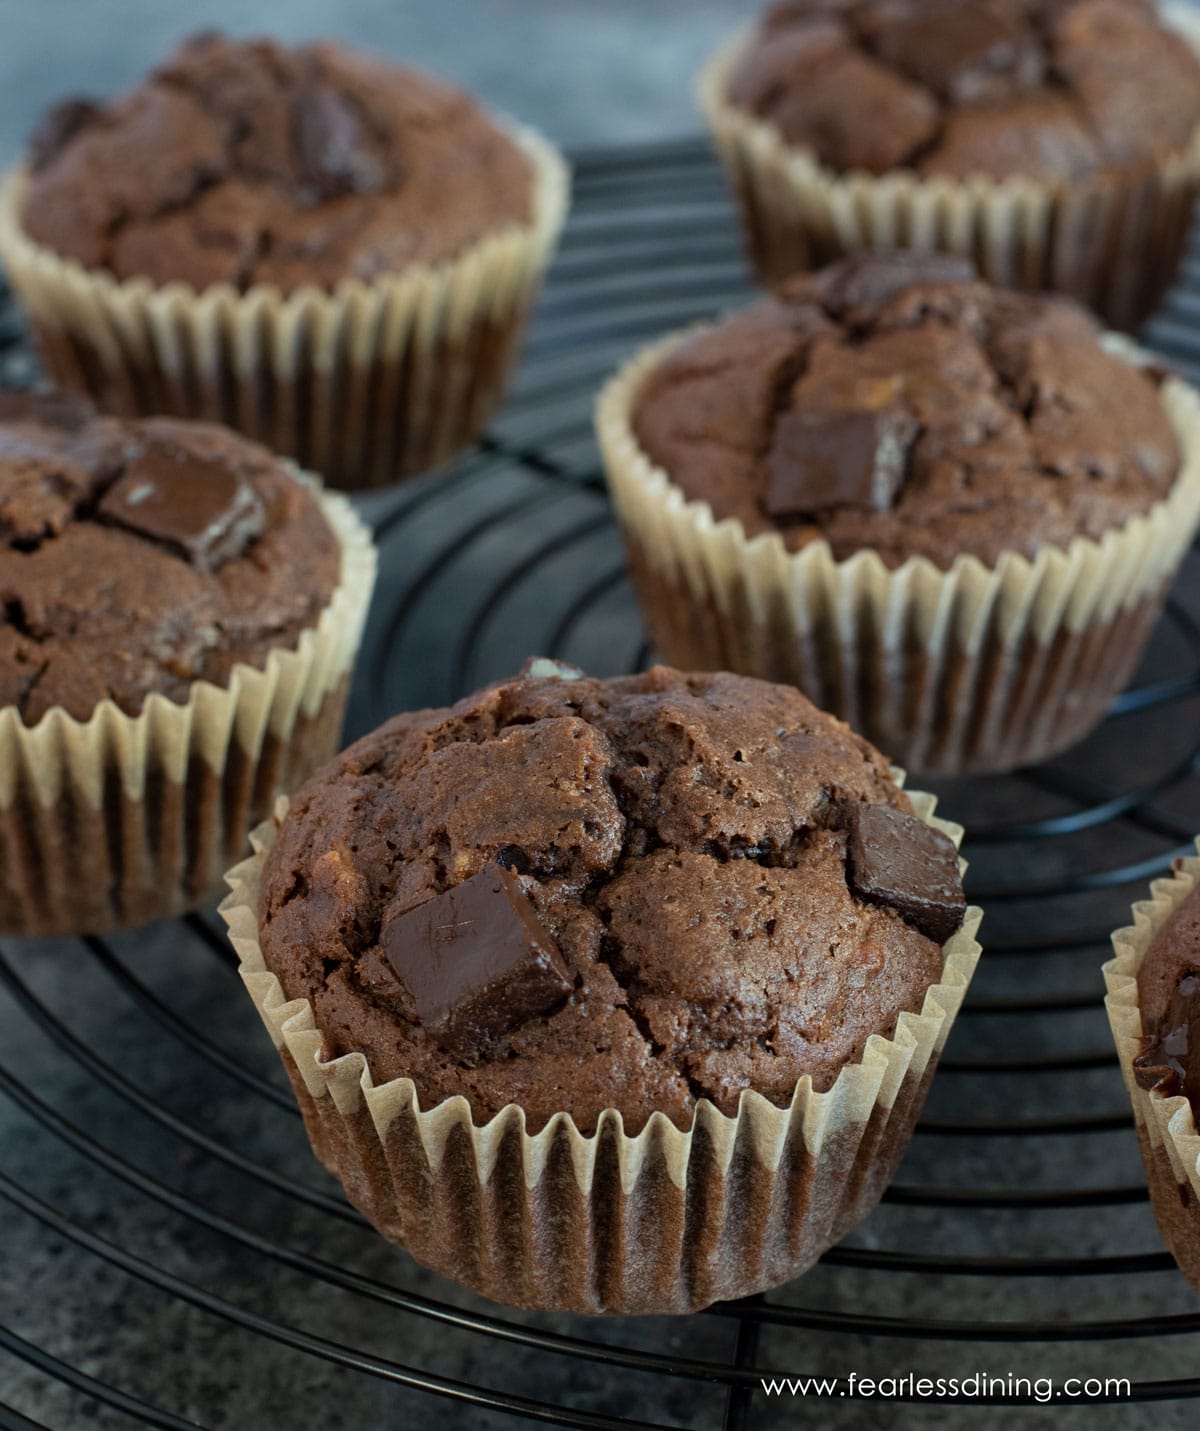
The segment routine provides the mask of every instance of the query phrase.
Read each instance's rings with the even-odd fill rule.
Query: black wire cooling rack
[[[1110,931],[1200,827],[1200,590],[1193,556],[1136,682],[1098,733],[1063,759],[1012,776],[942,784],[943,812],[969,825],[970,895],[986,906],[986,954],[900,1177],[877,1212],[803,1280],[771,1294],[690,1318],[599,1321],[507,1312],[441,1281],[374,1237],[311,1158],[296,1109],[213,912],[117,937],[40,944],[6,941],[0,951],[0,1316],[0,1426],[501,1427],[540,1422],[579,1428],[767,1428],[801,1423],[943,1425],[968,1413],[849,1400],[846,1377],[909,1374],[1001,1378],[972,1403],[992,1425],[1042,1425],[1043,1378],[1128,1377],[1131,1396],[1111,1388],[1104,1406],[1057,1410],[1096,1425],[1193,1426],[1200,1389],[1200,1305],[1157,1240],[1103,1010],[1100,970]],[[575,208],[510,400],[482,442],[448,474],[363,501],[380,540],[382,572],[349,719],[355,735],[398,708],[445,702],[540,651],[604,674],[640,667],[650,658],[626,578],[590,432],[590,400],[603,377],[642,341],[736,303],[749,293],[724,187],[703,145],[689,144],[588,155],[577,166]],[[1146,338],[1192,376],[1200,372],[1200,257]],[[802,1402],[766,1395],[759,1378],[777,1374],[843,1377],[833,1395]],[[26,383],[33,366],[11,311],[0,318],[0,382]]]

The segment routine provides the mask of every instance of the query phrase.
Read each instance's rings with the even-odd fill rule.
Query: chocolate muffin
[[[668,341],[636,360],[607,389],[598,409],[599,434],[645,620],[658,652],[677,665],[791,681],[910,768],[945,771],[1000,769],[1050,754],[1087,734],[1135,667],[1200,511],[1191,395],[1107,342],[1082,310],[1065,299],[995,290],[953,255],[862,254],[784,285],[775,296],[714,326]]]
[[[492,119],[468,96],[430,77],[327,42],[289,48],[269,40],[236,41],[206,33],[189,41],[131,92],[110,102],[69,99],[47,114],[30,139],[27,168],[10,186],[0,245],[55,377],[120,413],[218,417],[350,485],[424,468],[469,439],[497,392],[563,212],[566,173],[544,142]]]
[[[1105,966],[1106,1005],[1122,1071],[1131,1102],[1155,1218],[1165,1244],[1191,1282],[1200,1288],[1200,1140],[1196,1124],[1200,1103],[1200,861],[1193,857],[1177,861],[1169,878],[1154,882],[1150,899],[1134,905],[1134,926],[1113,933],[1114,958]]]
[[[1165,27],[1147,0],[821,0],[784,0],[768,9],[761,27],[729,76],[730,102],[774,126],[788,143],[813,151],[819,161],[837,171],[860,170],[877,175],[901,168],[958,179],[1023,177],[1055,184],[1159,162],[1187,147],[1200,121],[1200,61],[1183,36]]]
[[[88,269],[105,269],[120,279],[144,278],[159,286],[178,280],[198,290],[225,282],[242,291],[262,283],[289,293],[307,284],[330,290],[346,279],[370,280],[413,263],[434,264],[453,257],[500,228],[529,225],[533,211],[534,167],[515,140],[496,126],[467,95],[425,75],[325,42],[290,49],[269,40],[233,41],[211,33],[193,38],[132,92],[110,103],[68,100],[47,114],[29,141],[30,175],[20,218],[29,238]]]
[[[1140,1088],[1156,1090],[1166,1097],[1186,1096],[1195,1114],[1200,1108],[1200,888],[1185,897],[1152,939],[1136,978],[1144,1031],[1142,1050],[1134,1062],[1134,1072]]]
[[[1061,287],[1127,327],[1150,310],[1175,270],[1194,194],[1200,133],[1200,61],[1192,40],[1165,24],[1148,0],[785,0],[769,8],[755,32],[710,68],[704,83],[705,104],[742,197],[756,265],[770,282],[858,247],[904,242],[970,253],[994,279],[1022,288]],[[768,183],[783,180],[773,201]]]
[[[7,394],[0,397],[0,758],[6,773],[0,785],[0,926],[10,932],[62,932],[133,922],[210,893],[223,865],[275,798],[333,753],[344,706],[347,674],[370,584],[370,545],[356,520],[264,449],[220,427],[168,419],[125,421],[98,416],[78,399]],[[163,887],[148,881],[157,841],[182,867]],[[53,828],[58,820],[112,821],[96,841]],[[82,888],[67,894],[38,859],[58,865],[66,857]],[[186,827],[177,849],[165,800]],[[331,669],[311,672],[318,646]],[[349,622],[343,633],[319,631],[338,618]],[[148,844],[135,856],[131,842],[145,834]]]
[[[730,675],[687,675],[659,666],[640,676],[597,681],[553,662],[532,661],[524,674],[441,709],[399,716],[353,746],[300,790],[257,859],[233,872],[225,907],[249,987],[283,1052],[318,1152],[374,1224],[435,1267],[503,1301],[594,1310],[676,1310],[792,1276],[875,1203],[903,1150],[974,957],[953,831],[917,811],[872,747],[792,690]],[[729,1161],[719,1148],[774,1145],[780,1157]],[[547,1171],[531,1188],[530,1165]]]
[[[1179,473],[1180,451],[1154,377],[1103,349],[1095,322],[1065,299],[1003,292],[978,281],[969,262],[950,256],[897,253],[856,258],[786,284],[778,294],[679,345],[648,377],[633,412],[634,434],[649,459],[668,473],[689,501],[706,502],[717,520],[733,517],[749,536],[777,531],[790,552],[823,538],[840,561],[863,549],[875,551],[891,569],[919,555],[946,572],[965,553],[993,567],[1007,551],[1032,559],[1045,544],[1066,547],[1079,535],[1098,540],[1166,498]]]
[[[941,946],[962,923],[965,910],[953,844],[918,820],[880,755],[793,690],[726,675],[689,677],[658,667],[647,675],[611,681],[529,678],[491,688],[449,709],[398,717],[350,749],[297,796],[264,869],[260,930],[264,958],[290,998],[310,999],[331,1056],[361,1050],[376,1081],[410,1077],[424,1106],[462,1093],[480,1122],[516,1101],[534,1133],[561,1110],[590,1134],[604,1109],[617,1107],[634,1134],[657,1109],[685,1128],[702,1097],[732,1116],[747,1086],[785,1107],[805,1074],[825,1090],[874,1033],[890,1035],[901,1009],[917,1010],[942,968]],[[552,955],[539,972],[489,988],[481,1011],[473,972],[499,957],[514,905],[531,918]],[[908,856],[929,858],[935,877],[904,897],[873,865],[874,827],[896,842],[894,879],[922,878]],[[462,938],[434,937],[436,917]]]
[[[15,707],[30,727],[56,707],[83,723],[107,699],[128,715],[137,715],[152,691],[181,703],[196,679],[226,685],[236,663],[263,666],[272,648],[294,646],[301,632],[314,625],[338,584],[341,560],[338,541],[314,493],[267,451],[220,427],[163,419],[128,422],[91,415],[84,403],[0,394],[0,704]]]

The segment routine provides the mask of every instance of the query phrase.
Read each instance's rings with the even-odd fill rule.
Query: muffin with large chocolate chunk
[[[223,428],[171,419],[127,421],[101,417],[73,398],[0,395],[0,929],[24,933],[76,932],[138,922],[180,909],[207,896],[256,819],[335,750],[351,662],[370,586],[373,556],[365,532],[343,503],[331,501],[268,451]]]
[[[543,141],[492,119],[467,96],[427,76],[325,42],[297,47],[203,35],[188,42],[132,92],[108,103],[68,100],[48,114],[30,139],[26,169],[9,184],[0,245],[18,293],[28,308],[53,375],[120,412],[217,416],[347,484],[386,479],[433,464],[469,438],[498,391],[536,281],[562,217],[565,188],[562,164]]]
[[[1088,302],[1121,326],[1132,326],[1152,308],[1177,268],[1200,169],[1200,64],[1193,35],[1171,28],[1144,0],[785,0],[769,9],[755,31],[718,55],[701,82],[706,111],[743,202],[754,261],[769,282],[856,248],[893,244],[902,233],[917,247],[937,246],[972,255],[994,279],[1022,288],[1060,288]]]
[[[1108,1013],[1133,1110],[1155,1215],[1163,1240],[1193,1284],[1200,1288],[1200,1112],[1200,883],[1200,859],[1178,860],[1170,877],[1153,885],[1150,900],[1134,906],[1135,925],[1113,934],[1115,957],[1105,967]]]
[[[242,961],[264,1017],[282,1039],[318,1152],[377,1226],[436,1267],[492,1295],[530,1305],[670,1311],[793,1276],[874,1203],[896,1164],[927,1086],[959,976],[974,958],[953,832],[932,819],[928,800],[909,801],[875,750],[794,690],[729,675],[685,675],[665,668],[605,682],[541,661],[450,708],[399,716],[351,748],[299,792],[253,873],[253,897],[237,871],[230,924],[253,920],[254,948]],[[349,1066],[413,1134],[454,1124],[485,1162],[499,1155],[495,1193],[481,1191],[471,1167],[447,1174],[441,1219],[424,1220],[425,1190],[396,1145],[315,1087]],[[644,1268],[641,1241],[672,1231],[679,1183],[697,1177],[688,1198],[776,1208],[761,1221],[728,1214],[737,1248],[709,1246],[707,1213],[694,1207],[665,1266]],[[578,1145],[612,1160],[594,1188],[514,1185],[507,1161],[547,1156],[567,1129]],[[646,1138],[663,1147],[668,1166],[645,1166],[612,1247],[550,1244],[594,1194],[603,1227],[617,1212],[615,1177],[628,1177]],[[717,1129],[737,1146],[781,1138],[779,1166],[716,1167],[697,1141],[686,1173],[677,1173],[679,1149]],[[444,1229],[493,1194],[501,1203],[469,1236],[504,1244],[514,1223],[531,1242],[525,1249],[453,1246]],[[318,1031],[307,1058],[274,1017],[285,1008],[295,1026]],[[811,1150],[800,1131],[821,1110],[826,1121]],[[845,1196],[828,1204],[819,1189],[837,1185]]]
[[[1091,319],[1066,299],[993,289],[955,256],[891,253],[860,256],[788,283],[775,296],[714,326],[659,344],[614,378],[599,403],[599,435],[646,622],[659,653],[676,664],[792,681],[910,768],[950,772],[1007,768],[1062,750],[1093,727],[1134,669],[1200,513],[1195,396],[1102,336]]]

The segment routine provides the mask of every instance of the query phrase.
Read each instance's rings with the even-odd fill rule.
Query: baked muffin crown
[[[863,255],[788,282],[776,295],[682,342],[651,371],[635,402],[634,427],[642,451],[691,499],[708,502],[717,518],[735,517],[750,535],[777,530],[793,551],[824,537],[839,560],[871,548],[891,567],[920,555],[947,571],[962,552],[993,565],[1009,550],[1032,558],[1042,545],[1068,546],[1077,535],[1098,538],[1166,497],[1179,470],[1179,448],[1153,376],[1105,350],[1093,320],[1067,299],[1007,292],[979,282],[964,259],[909,253]]]
[[[610,680],[530,675],[489,688],[449,709],[401,716],[355,745],[297,795],[265,864],[259,908],[262,955],[290,997],[311,999],[329,1055],[361,1050],[376,1082],[409,1076],[425,1107],[461,1092],[480,1122],[515,1101],[534,1130],[562,1110],[585,1132],[613,1105],[633,1133],[658,1109],[684,1127],[702,1097],[732,1113],[745,1086],[786,1105],[804,1074],[826,1089],[873,1033],[891,1034],[901,1009],[917,1009],[942,968],[941,943],[960,925],[964,908],[954,845],[915,817],[882,756],[792,689],[728,675],[689,676],[659,667],[641,676]],[[531,911],[542,937],[522,929]]]
[[[480,238],[531,219],[533,175],[525,155],[466,94],[427,76],[327,42],[289,48],[269,40],[237,41],[206,33],[190,40],[131,92],[104,105],[71,99],[49,113],[30,140],[31,173],[21,219],[30,237],[61,255],[125,279],[144,277],[155,283],[185,282],[198,289],[225,282],[241,289],[265,283],[288,293],[308,284],[327,289],[350,277],[366,281],[414,263],[435,263],[455,256]]]
[[[223,684],[238,662],[261,666],[271,649],[290,646],[315,622],[339,581],[340,556],[337,540],[311,492],[270,452],[218,426],[164,418],[127,421],[96,416],[82,401],[0,394],[0,706],[15,706],[29,726],[55,707],[82,721],[106,698],[135,715],[152,692],[182,702],[196,679]]]
[[[1200,122],[1200,63],[1185,40],[1162,25],[1152,5],[1142,0],[787,0],[771,8],[729,82],[729,98],[738,106],[768,121],[791,143],[812,149],[819,160],[836,170],[880,173],[902,168],[960,179],[977,174],[1000,180],[1017,175],[1048,182],[1077,180],[1112,169],[1150,164],[1186,147]]]

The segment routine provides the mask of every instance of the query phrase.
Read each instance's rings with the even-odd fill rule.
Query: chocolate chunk
[[[770,479],[765,508],[773,516],[809,515],[847,508],[881,512],[890,511],[905,480],[909,451],[919,428],[914,419],[902,412],[811,412],[797,408],[778,420],[767,460]]]
[[[1168,1098],[1185,1094],[1194,1100],[1200,1090],[1200,975],[1191,971],[1180,979],[1156,1033],[1144,1037],[1142,1052],[1134,1059],[1134,1078],[1142,1089],[1156,1089]]]
[[[370,146],[369,137],[359,116],[351,104],[332,87],[318,83],[301,90],[295,102],[295,139],[302,179],[313,191],[318,202],[333,199],[345,194],[374,192],[383,184],[384,168]]]
[[[519,674],[520,678],[574,681],[584,678],[585,673],[581,668],[547,657],[529,657],[521,668]]]
[[[243,551],[265,526],[265,509],[255,489],[225,463],[211,462],[169,441],[153,440],[145,446],[101,500],[97,515],[103,520],[167,546],[200,569],[213,570]]]
[[[492,1041],[561,1004],[574,986],[555,943],[539,922],[516,874],[498,862],[435,898],[393,917],[385,916],[379,940],[384,956],[412,997],[420,1021],[438,1042],[461,1058],[481,1055]]]
[[[46,167],[68,142],[101,113],[100,107],[87,99],[73,98],[59,103],[47,113],[37,126],[28,142],[28,159],[31,170],[35,173]]]
[[[956,848],[947,836],[916,817],[885,805],[855,804],[848,811],[847,876],[850,889],[862,899],[894,909],[908,924],[941,945],[962,926],[966,908]]]

